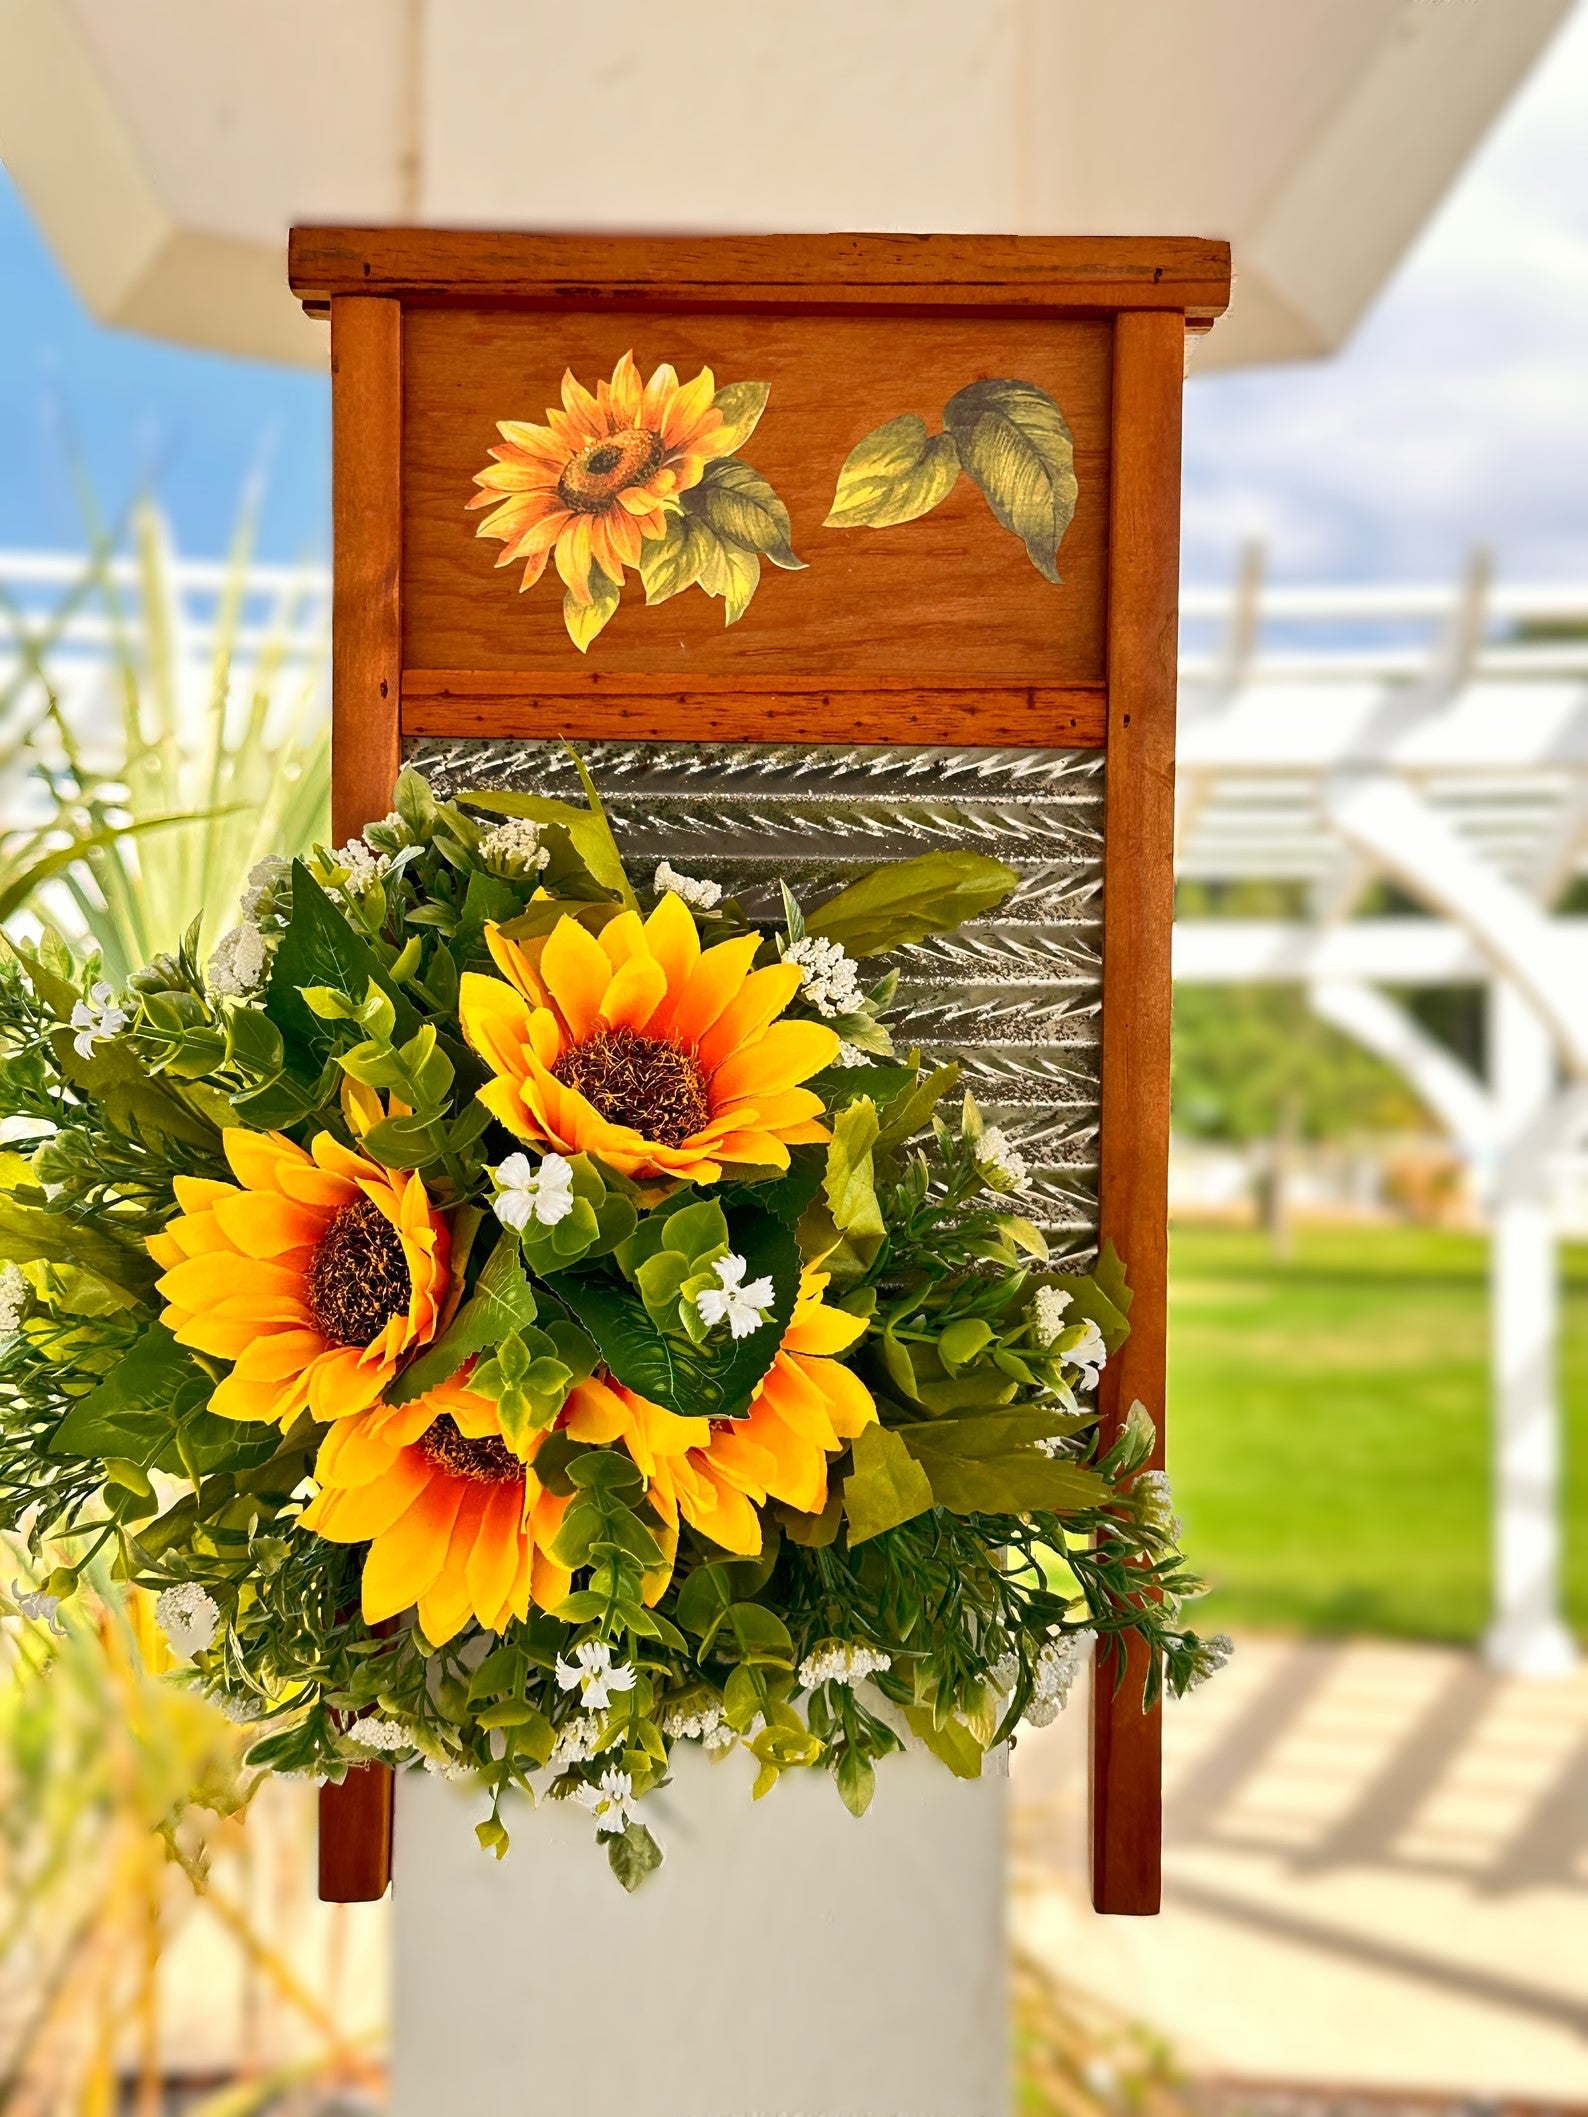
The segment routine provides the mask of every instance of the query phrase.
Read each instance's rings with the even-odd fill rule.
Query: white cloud
[[[1347,578],[1449,575],[1474,543],[1490,543],[1508,578],[1588,579],[1588,0],[1582,2],[1345,350],[1327,363],[1192,380],[1187,401],[1186,572],[1193,580],[1224,579],[1244,538],[1265,538],[1276,573]]]

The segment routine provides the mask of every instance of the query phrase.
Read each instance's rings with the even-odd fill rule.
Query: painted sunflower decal
[[[802,971],[793,962],[752,969],[761,936],[752,932],[702,950],[694,918],[679,897],[669,892],[645,921],[624,911],[593,937],[573,916],[563,916],[543,943],[523,949],[492,927],[485,936],[502,979],[467,973],[460,982],[459,1013],[465,1036],[496,1076],[479,1091],[481,1100],[514,1135],[567,1156],[587,1152],[625,1175],[715,1182],[726,1162],[787,1168],[790,1145],[827,1140],[819,1095],[800,1085],[835,1060],[841,1039],[821,1023],[777,1020],[801,987]]]
[[[592,394],[569,370],[563,377],[561,406],[548,408],[545,426],[511,419],[497,423],[502,445],[489,450],[494,462],[474,476],[479,491],[466,505],[490,509],[475,534],[503,542],[498,567],[522,561],[521,591],[537,583],[552,556],[564,585],[564,618],[570,638],[584,653],[618,608],[627,569],[639,572],[647,604],[658,603],[694,584],[723,601],[729,625],[744,613],[759,583],[761,557],[788,570],[798,570],[787,509],[766,479],[735,455],[753,431],[768,400],[769,384],[747,381],[718,389],[709,367],[684,384],[666,363],[643,384],[630,352]]]
[[[374,1405],[406,1356],[433,1338],[449,1286],[450,1235],[418,1175],[389,1170],[321,1132],[308,1152],[280,1135],[233,1128],[223,1134],[224,1151],[239,1184],[178,1176],[173,1187],[182,1212],[147,1243],[164,1272],[156,1287],[168,1305],[162,1319],[179,1344],[234,1363],[211,1397],[210,1408],[223,1417],[288,1425],[305,1409],[322,1423],[344,1418]]]

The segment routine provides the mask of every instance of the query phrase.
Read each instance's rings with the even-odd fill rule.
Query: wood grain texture
[[[727,681],[682,691],[657,680],[591,677],[557,682],[484,672],[409,670],[403,676],[401,718],[403,736],[735,741],[1101,748],[1106,729],[1106,694],[1102,687],[932,690],[908,683],[755,688]]]
[[[1123,1258],[1134,1293],[1129,1340],[1105,1371],[1100,1393],[1105,1437],[1115,1431],[1134,1399],[1143,1401],[1158,1425],[1160,1463],[1164,1429],[1174,790],[1183,325],[1179,318],[1143,311],[1119,316],[1115,328],[1103,966],[1100,1230]],[[1100,1667],[1093,1685],[1092,1880],[1094,1906],[1105,1913],[1151,1914],[1159,1910],[1161,1854],[1161,1709],[1140,1711],[1145,1655],[1134,1653],[1122,1687]]]
[[[406,312],[404,347],[404,665],[410,668],[565,672],[583,667],[644,675],[773,677],[908,676],[918,683],[1100,683],[1105,672],[1111,333],[1108,322],[686,314],[675,310],[646,318],[581,308],[541,313],[424,308]],[[729,629],[722,604],[694,587],[651,609],[632,571],[618,613],[582,659],[566,635],[555,568],[520,594],[521,564],[500,567],[501,544],[477,534],[482,515],[466,510],[502,419],[542,422],[568,368],[591,387],[631,348],[644,375],[666,360],[686,379],[708,366],[720,385],[746,379],[770,384],[769,404],[739,456],[768,478],[790,511],[801,573],[765,565],[749,610]],[[1054,394],[1074,436],[1080,497],[1058,553],[1062,586],[1045,580],[966,475],[927,517],[885,529],[825,529],[841,466],[855,443],[884,422],[914,411],[936,432],[946,400],[967,383],[989,377],[1029,380]]]
[[[375,297],[339,297],[333,302],[331,343],[333,386],[333,655],[332,831],[337,843],[358,832],[365,823],[386,813],[399,763],[398,723],[401,659],[401,307],[394,299]]]
[[[318,1894],[321,1901],[335,1903],[376,1901],[384,1895],[391,1879],[394,1773],[388,1765],[374,1763],[350,1768],[341,1785],[328,1783],[320,1788],[318,1810]]]
[[[334,296],[378,291],[419,298],[502,298],[521,302],[568,303],[594,298],[633,305],[830,308],[864,306],[1033,310],[1058,313],[1137,306],[1208,318],[1223,313],[1230,294],[1230,254],[1227,242],[1193,238],[860,234],[695,237],[305,226],[293,229],[289,247],[289,283],[308,307]]]

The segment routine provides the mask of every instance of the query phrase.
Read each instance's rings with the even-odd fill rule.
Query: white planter
[[[398,1782],[395,1845],[396,1976],[393,2117],[792,2117],[1004,2117],[1007,2108],[1004,1895],[1005,1762],[1000,1751],[979,1782],[961,1782],[920,1752],[882,1760],[871,1813],[856,1822],[824,1773],[790,1772],[765,1800],[752,1804],[745,1756],[712,1764],[691,1744],[677,1745],[673,1785],[646,1801],[645,1816],[668,1858],[633,1897],[612,1878],[586,1813],[553,1803],[509,1817],[513,1849],[500,1865],[478,1849],[472,1827],[481,1805],[431,1777],[406,1773]]]

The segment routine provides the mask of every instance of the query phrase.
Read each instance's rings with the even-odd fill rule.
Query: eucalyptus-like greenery
[[[259,1723],[252,1764],[338,1777],[373,1750],[476,1781],[492,1799],[481,1842],[505,1851],[504,1797],[517,1788],[562,1798],[621,1779],[624,1815],[603,1825],[614,1872],[632,1888],[661,1856],[629,1802],[665,1779],[676,1740],[750,1751],[759,1796],[790,1768],[825,1767],[856,1815],[870,1803],[876,1761],[913,1736],[966,1777],[1027,1719],[1051,1718],[1093,1633],[1107,1681],[1132,1634],[1145,1646],[1148,1698],[1187,1688],[1221,1658],[1181,1615],[1196,1585],[1181,1561],[1145,1408],[1104,1436],[1090,1390],[1129,1329],[1126,1276],[1108,1249],[1090,1276],[1052,1271],[1041,1232],[1016,1209],[1021,1170],[947,1067],[923,1068],[893,1007],[889,949],[992,908],[1016,878],[982,856],[949,852],[885,866],[759,938],[758,962],[819,940],[878,970],[835,1008],[792,1002],[839,1032],[841,1059],[815,1078],[827,1139],[791,1147],[787,1169],[725,1166],[719,1182],[635,1179],[583,1152],[561,1163],[571,1204],[553,1224],[502,1209],[515,1142],[477,1095],[489,1071],[460,1032],[460,981],[492,970],[491,932],[531,949],[570,919],[595,933],[642,901],[600,807],[501,793],[444,805],[407,772],[392,815],[354,846],[254,872],[245,927],[205,966],[196,929],[106,999],[101,960],[77,961],[52,937],[0,963],[0,1106],[14,1144],[0,1165],[0,1255],[12,1262],[14,1329],[0,1341],[0,1524],[72,1555],[49,1583],[66,1597],[92,1561],[155,1591],[188,1587],[215,1618],[194,1659],[201,1685]],[[416,1611],[373,1625],[359,1610],[365,1550],[300,1527],[328,1431],[305,1411],[283,1430],[219,1415],[210,1402],[228,1364],[171,1336],[146,1243],[178,1217],[178,1179],[227,1180],[227,1127],[309,1141],[323,1134],[421,1185],[449,1233],[451,1290],[437,1332],[395,1372],[384,1401],[399,1408],[460,1374],[493,1406],[502,1442],[565,1507],[550,1554],[572,1583],[554,1606],[431,1641]],[[831,1459],[820,1513],[762,1499],[759,1555],[737,1558],[685,1519],[674,1535],[634,1454],[562,1431],[557,1415],[585,1376],[726,1432],[749,1414],[813,1270],[858,1340],[843,1356],[877,1412]],[[754,1329],[713,1329],[700,1292],[729,1253],[765,1292]],[[628,1679],[589,1712],[567,1670],[584,1646]],[[732,897],[697,914],[703,946],[751,931]]]

